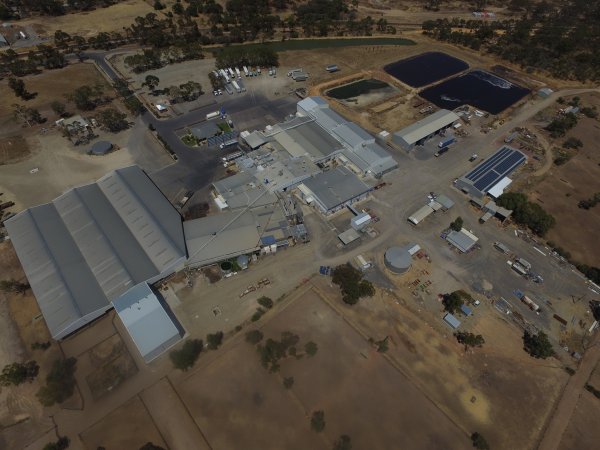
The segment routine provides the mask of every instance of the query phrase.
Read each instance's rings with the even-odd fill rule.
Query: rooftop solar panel
[[[477,181],[474,183],[474,187],[480,191],[484,192],[495,183],[498,179],[498,174],[493,171],[490,171],[483,176]]]
[[[505,145],[489,158],[480,164],[461,179],[468,180],[470,185],[481,193],[485,193],[495,185],[499,181],[503,178],[508,175],[526,160],[526,156],[519,151],[506,146]]]

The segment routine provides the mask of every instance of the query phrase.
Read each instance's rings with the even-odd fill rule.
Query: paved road
[[[576,373],[569,379],[554,413],[547,426],[545,432],[537,450],[557,450],[584,388],[592,372],[600,360],[600,334],[596,333],[595,337],[591,346],[586,352]]]

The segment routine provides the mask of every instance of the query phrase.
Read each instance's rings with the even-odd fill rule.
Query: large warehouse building
[[[456,187],[466,193],[476,198],[482,198],[491,191],[495,198],[499,196],[504,188],[510,184],[510,180],[505,178],[521,165],[527,161],[527,157],[523,153],[508,146],[503,146],[495,153],[490,157],[475,167],[472,171],[461,177],[456,182]],[[503,189],[493,189],[497,186]]]
[[[459,116],[451,111],[442,109],[421,120],[397,132],[393,133],[392,138],[392,142],[397,145],[408,151],[412,149],[417,145],[421,145],[430,138],[453,125],[459,120]]]
[[[187,256],[181,216],[140,168],[133,166],[114,171],[92,184],[72,189],[51,202],[25,210],[5,222],[6,227],[53,339],[61,339],[102,315],[124,296],[129,304],[136,303],[131,294],[137,292],[148,298],[147,285],[164,278],[183,266]],[[156,324],[156,333],[160,332],[161,327],[172,329],[173,323],[166,313]],[[155,349],[162,344],[155,342]]]

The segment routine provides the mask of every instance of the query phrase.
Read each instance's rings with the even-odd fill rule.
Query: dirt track
[[[591,346],[585,354],[583,359],[575,375],[570,378],[565,388],[551,419],[548,424],[544,435],[537,450],[558,450],[562,437],[567,427],[582,393],[585,385],[597,364],[600,359],[600,334],[597,333]]]

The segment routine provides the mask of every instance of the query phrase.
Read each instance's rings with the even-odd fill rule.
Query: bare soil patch
[[[0,165],[9,164],[17,162],[27,158],[31,153],[31,152],[27,143],[23,136],[18,135],[0,139]]]
[[[588,449],[595,448],[600,440],[600,427],[598,427],[598,409],[600,406],[600,399],[596,398],[592,393],[584,390],[580,397],[574,412],[566,429],[559,446],[559,450],[584,449]]]
[[[81,439],[88,450],[94,450],[101,446],[107,449],[138,449],[148,442],[167,448],[151,417],[140,398],[136,396],[117,409],[113,411],[102,419],[80,434]]]
[[[595,266],[600,266],[600,241],[595,237],[600,226],[600,205],[586,210],[578,207],[579,201],[592,197],[595,193],[600,192],[600,154],[597,149],[597,144],[600,140],[600,122],[586,117],[580,119],[578,125],[566,136],[579,138],[583,142],[583,146],[568,162],[561,166],[554,165],[544,180],[537,185],[531,192],[533,198],[537,200],[544,208],[556,218],[556,225],[548,234],[547,239],[571,253],[572,258],[576,261]],[[559,139],[556,144],[560,145],[564,139]],[[583,104],[589,104],[584,99]],[[573,230],[576,223],[576,232]]]
[[[138,370],[132,357],[118,334],[116,334],[92,348],[88,354],[93,371],[86,378],[87,383],[95,400],[96,400],[109,393],[114,389],[136,373]]]

